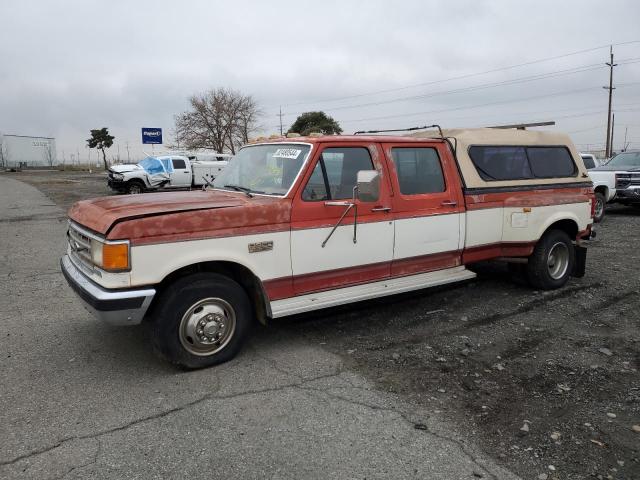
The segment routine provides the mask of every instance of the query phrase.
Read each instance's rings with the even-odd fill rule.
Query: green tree
[[[317,132],[329,135],[334,134],[339,134],[343,131],[338,122],[320,110],[315,112],[306,112],[300,115],[292,125],[288,131],[298,133],[302,135],[307,135],[313,132]]]
[[[87,138],[87,143],[89,148],[95,148],[102,151],[104,166],[105,170],[107,170],[108,166],[106,158],[105,149],[109,148],[113,145],[113,141],[115,137],[109,134],[108,129],[105,127],[100,129],[94,129],[90,130],[91,136],[88,140]]]

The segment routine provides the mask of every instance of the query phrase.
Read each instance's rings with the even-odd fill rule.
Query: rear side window
[[[357,182],[357,172],[361,170],[374,170],[373,164],[368,149],[363,147],[347,147],[343,148],[326,148],[322,153],[302,194],[302,199],[308,201],[348,199],[353,197],[353,189]]]
[[[575,176],[576,168],[569,151],[566,147],[488,146],[472,146],[469,150],[469,155],[482,179],[486,181],[515,180],[542,178],[558,178]]]
[[[576,175],[576,168],[568,149],[561,147],[527,147],[527,153],[533,173],[536,178],[544,178],[567,177]]]
[[[445,190],[445,183],[439,157],[434,148],[392,148],[391,152],[393,161],[396,169],[401,193],[405,195],[424,194],[442,192]]]
[[[586,156],[582,156],[583,161],[586,169],[591,169],[595,168],[595,163],[592,157]]]

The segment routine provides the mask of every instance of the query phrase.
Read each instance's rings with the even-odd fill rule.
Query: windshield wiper
[[[236,185],[234,185],[228,184],[223,186],[226,188],[230,188],[237,191],[243,192],[250,198],[254,197],[253,196],[251,189],[244,187]]]

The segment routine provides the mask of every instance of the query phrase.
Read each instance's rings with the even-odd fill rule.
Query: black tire
[[[597,223],[601,222],[605,216],[605,210],[606,200],[604,194],[599,192],[595,192],[595,198],[596,206],[595,204],[594,222]]]
[[[154,308],[149,326],[151,339],[154,350],[160,357],[173,364],[189,369],[202,368],[222,363],[234,358],[241,349],[253,323],[253,310],[246,292],[238,283],[223,275],[211,273],[198,273],[179,279],[163,291],[160,300]],[[197,314],[207,312],[194,307],[203,302],[213,302],[204,306],[208,308],[224,302],[224,322],[228,327],[231,323],[230,317],[234,317],[234,329],[218,343],[205,344],[185,333],[191,324],[189,319],[197,318]],[[215,335],[209,332],[204,335]],[[216,347],[221,349],[213,352]],[[203,332],[190,331],[199,334]]]
[[[126,188],[126,193],[129,194],[137,194],[144,193],[145,189],[145,188],[144,184],[140,181],[136,180],[132,180],[127,183]]]
[[[573,244],[569,236],[566,232],[559,230],[550,230],[545,233],[536,245],[532,254],[529,258],[527,266],[527,277],[531,285],[536,288],[547,290],[556,289],[565,285],[572,273],[575,263],[575,252]],[[554,259],[549,258],[553,251]],[[566,263],[566,265],[561,265],[561,263]]]

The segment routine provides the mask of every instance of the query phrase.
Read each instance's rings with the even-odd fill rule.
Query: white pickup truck
[[[606,202],[619,203],[636,207],[640,206],[640,151],[628,151],[617,155],[607,163],[588,172],[594,184],[594,188],[596,193],[596,197],[604,195]],[[598,217],[598,206],[596,203],[596,217]],[[604,209],[602,213],[601,219],[604,214]]]
[[[228,160],[202,161],[183,155],[167,155],[163,156],[149,156],[137,164],[131,164],[115,165],[109,168],[108,179],[108,185],[112,190],[132,194],[142,193],[146,191],[159,190],[180,189],[203,186],[212,182],[224,168],[228,164]]]

